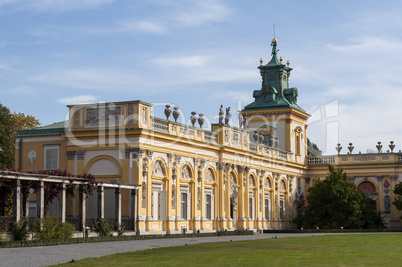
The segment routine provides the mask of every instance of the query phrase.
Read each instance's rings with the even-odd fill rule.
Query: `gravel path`
[[[0,266],[16,266],[20,267],[27,266],[45,266],[68,262],[73,259],[77,260],[90,257],[98,257],[118,253],[144,250],[161,247],[182,246],[180,245],[214,242],[249,240],[273,238],[320,235],[329,235],[325,233],[323,234],[259,234],[239,236],[194,237],[167,239],[160,239],[140,240],[96,243],[87,243],[64,245],[36,247],[8,248],[0,248]]]

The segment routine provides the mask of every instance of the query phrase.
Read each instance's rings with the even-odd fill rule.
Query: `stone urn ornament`
[[[378,153],[382,153],[381,152],[382,147],[381,142],[377,142],[376,149],[377,147]]]
[[[191,121],[193,128],[197,120],[196,112],[194,111],[190,113],[193,115],[190,117],[190,121]]]
[[[204,123],[204,121],[203,114],[200,113],[199,115],[198,122],[200,126],[201,129]]]
[[[168,103],[165,107],[166,107],[164,111],[164,115],[165,114],[167,120],[169,121],[169,118],[172,113],[172,109],[171,111],[170,106]]]
[[[338,153],[339,156],[341,149],[342,151],[342,146],[338,143],[336,149]]]
[[[176,123],[178,118],[179,118],[180,112],[178,111],[179,109],[180,108],[176,106],[172,109],[174,109],[173,112],[173,117],[175,121]]]
[[[351,143],[349,143],[348,149],[350,153],[351,155],[354,148],[353,144]]]
[[[395,147],[395,145],[393,141],[390,141],[390,143],[389,147],[391,151],[392,154]]]

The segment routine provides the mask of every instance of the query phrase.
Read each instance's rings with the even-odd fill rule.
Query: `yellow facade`
[[[86,105],[69,106],[69,122],[28,131],[20,131],[16,137],[16,165],[27,171],[47,169],[51,166],[67,170],[73,174],[90,173],[103,181],[141,186],[136,197],[137,230],[141,234],[168,233],[193,232],[207,232],[240,229],[263,230],[293,228],[292,220],[296,215],[295,203],[301,195],[305,196],[312,183],[313,178],[326,178],[327,164],[340,165],[357,185],[371,191],[370,196],[376,199],[378,210],[383,211],[386,225],[390,227],[401,227],[400,212],[387,202],[394,199],[392,190],[400,180],[402,156],[397,153],[353,154],[313,158],[307,157],[307,121],[310,116],[297,105],[297,88],[285,88],[291,68],[281,65],[273,53],[273,58],[267,65],[259,67],[263,78],[263,87],[252,94],[256,100],[241,112],[245,122],[241,128],[234,127],[223,121],[223,111],[219,114],[220,122],[212,125],[211,130],[186,125],[168,120],[152,117],[152,105],[141,101],[131,101]],[[132,196],[127,192],[122,193],[122,216],[132,217]],[[67,208],[68,216],[78,216],[77,201],[69,198]],[[106,199],[106,214],[111,214],[111,201]],[[88,207],[95,207],[94,199],[88,198]],[[281,82],[279,88],[274,86],[277,79]],[[114,196],[109,191],[109,200]],[[172,114],[168,106],[167,113]]]

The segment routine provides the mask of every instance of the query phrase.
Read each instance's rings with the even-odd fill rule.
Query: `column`
[[[392,203],[392,202],[395,197],[394,190],[397,183],[398,183],[399,175],[392,175],[391,177],[390,175],[391,183],[391,188],[390,192],[391,200],[391,217],[394,218],[399,217],[399,212],[394,204],[393,206]]]
[[[242,166],[238,166],[238,185],[239,183],[238,193],[239,197],[238,202],[238,226],[244,228],[244,208],[245,210],[244,203],[244,182],[243,184],[244,176],[244,169],[246,169]]]
[[[136,188],[131,190],[132,208],[132,216],[133,231],[136,231],[137,229],[137,213],[138,199],[138,195],[137,193],[138,189]]]
[[[64,182],[60,184],[59,201],[61,216],[61,221],[64,222],[66,221],[66,186]]]
[[[37,217],[41,219],[44,217],[44,183],[43,181],[39,181],[37,185]]]
[[[224,176],[224,164],[226,163],[220,162],[218,164],[218,178],[217,176],[219,186],[218,189],[217,196],[216,194],[216,199],[219,203],[218,202],[217,220],[217,227],[219,230],[223,230],[224,225],[223,227],[224,213]]]
[[[116,188],[115,191],[115,213],[116,221],[120,227],[121,223],[121,192],[121,188]]]
[[[103,218],[105,217],[104,208],[105,207],[104,200],[104,187],[103,185],[99,185],[97,190],[98,196],[98,218]]]
[[[15,217],[15,221],[18,222],[21,218],[21,181],[18,179],[14,181],[13,190],[13,214]]]
[[[231,218],[231,204],[230,187],[231,183],[230,178],[230,174],[231,164],[227,163],[225,166],[225,176],[224,174],[225,179],[224,183],[225,189],[225,208],[226,226],[227,228],[231,228],[233,225]]]
[[[378,189],[377,206],[377,211],[383,212],[383,187],[382,183],[383,179],[383,176],[377,176],[378,184]]]
[[[26,186],[25,185],[22,189],[22,198],[23,212],[22,216],[26,218],[28,218],[29,214],[29,188]]]
[[[81,231],[85,231],[86,221],[86,196],[84,190],[84,185],[80,184],[82,185],[79,185],[79,198],[80,208],[79,212],[80,222],[80,229]]]

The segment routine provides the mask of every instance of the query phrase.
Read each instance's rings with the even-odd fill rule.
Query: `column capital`
[[[239,173],[243,174],[245,169],[245,167],[240,165],[237,165],[238,173],[241,174]]]
[[[378,181],[378,182],[382,182],[383,178],[383,176],[376,176],[376,177]]]
[[[393,181],[398,181],[399,175],[393,175],[389,176],[392,182]]]
[[[74,160],[76,153],[76,151],[67,151],[66,154],[67,152],[67,156],[68,160]]]
[[[153,150],[147,150],[146,153],[147,151],[147,156],[151,158],[154,152]]]
[[[77,153],[77,159],[80,160],[84,160],[85,154],[86,151],[84,150],[78,150]]]
[[[167,155],[168,163],[172,163],[173,161],[174,154],[172,153],[167,153]]]

